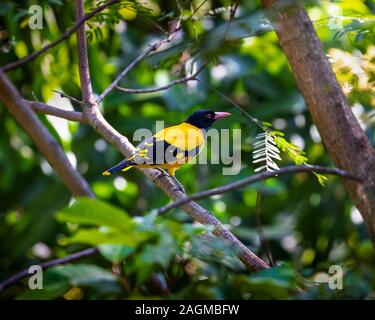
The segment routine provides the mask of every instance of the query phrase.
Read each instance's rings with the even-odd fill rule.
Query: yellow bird
[[[108,176],[115,172],[126,171],[133,167],[165,169],[173,178],[177,169],[183,165],[189,162],[196,157],[203,147],[205,139],[205,133],[216,120],[229,116],[231,113],[223,112],[216,112],[209,110],[200,110],[192,114],[181,124],[163,129],[150,138],[144,141],[138,145],[134,154],[119,163],[113,167],[103,172],[103,175]]]

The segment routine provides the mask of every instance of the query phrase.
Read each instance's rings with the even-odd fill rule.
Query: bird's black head
[[[210,128],[213,123],[217,120],[231,115],[230,113],[224,112],[216,112],[209,110],[199,110],[190,115],[186,121],[185,122],[195,126],[199,128],[207,130],[209,128]]]

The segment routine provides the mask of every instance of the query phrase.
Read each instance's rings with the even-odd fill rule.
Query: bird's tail
[[[125,159],[116,165],[107,170],[102,173],[104,176],[108,176],[115,172],[124,171],[126,171],[130,169],[134,166],[134,163],[131,161],[127,159]]]

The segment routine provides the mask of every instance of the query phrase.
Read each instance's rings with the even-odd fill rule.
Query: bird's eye
[[[211,114],[207,114],[207,118],[211,119],[212,117],[212,115]]]

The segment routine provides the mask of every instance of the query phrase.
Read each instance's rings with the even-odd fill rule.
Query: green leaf
[[[32,290],[31,289],[27,290],[16,298],[18,300],[48,300],[57,298],[61,296],[68,291],[71,286],[67,280],[63,277],[54,275],[49,272],[43,278],[43,290],[36,289]]]
[[[314,172],[314,175],[317,177],[318,181],[319,182],[321,186],[325,187],[325,185],[328,179],[325,175]]]
[[[335,35],[333,37],[333,41],[339,40],[347,31],[348,30],[344,29],[342,30],[341,30],[335,33]]]
[[[271,123],[266,121],[262,121],[261,123],[265,126],[267,127],[271,127],[273,125]]]
[[[160,67],[166,68],[170,67],[176,63],[177,63],[179,58],[181,54],[182,51],[186,49],[186,44],[183,43],[172,46],[171,48],[156,52],[147,59],[152,68],[162,68]]]
[[[298,146],[287,141],[282,135],[280,131],[271,131],[271,133],[274,137],[274,140],[278,148],[280,149],[287,154],[290,159],[297,165],[307,165],[308,158],[306,156],[304,151]]]
[[[288,264],[283,264],[285,265],[270,268],[262,271],[250,276],[240,276],[234,277],[232,285],[235,287],[239,288],[240,293],[245,294],[251,294],[252,299],[287,299],[296,287],[295,275],[292,267]]]
[[[157,264],[165,268],[169,265],[170,261],[177,252],[178,248],[177,247],[178,245],[172,236],[168,233],[164,233],[160,235],[160,238],[157,244],[147,244],[142,252],[139,257],[142,264],[148,264],[150,265]]]
[[[113,263],[117,264],[124,260],[127,257],[135,251],[132,247],[121,245],[113,244],[115,245],[109,244],[102,244],[104,245],[99,245],[98,248],[101,254],[108,260]]]
[[[41,290],[35,289],[37,290],[32,290],[30,289],[26,291],[17,297],[16,300],[48,300],[57,298],[61,296],[66,292],[69,290],[70,286],[68,282],[60,281],[59,282],[48,284],[50,285],[46,286]]]
[[[70,237],[63,240],[62,243],[63,244],[82,243],[92,245],[109,244],[113,244],[124,245],[132,248],[136,247],[139,243],[143,241],[147,238],[147,234],[142,232],[136,231],[129,231],[125,233],[121,233],[116,231],[110,230],[105,231],[96,229],[83,229],[78,231]]]
[[[106,226],[123,231],[128,231],[134,227],[134,221],[128,216],[126,212],[100,200],[85,198],[79,198],[72,206],[68,207],[57,213],[56,217],[58,221],[90,225],[102,226]]]
[[[62,276],[69,280],[69,283],[73,286],[89,286],[96,285],[104,283],[108,283],[117,284],[118,279],[115,275],[108,271],[102,268],[89,264],[67,264],[67,265],[56,267],[51,269],[54,274]]]
[[[250,276],[249,279],[251,283],[256,284],[263,284],[267,283],[272,286],[276,287],[289,288],[291,289],[295,287],[295,276],[294,271],[289,264],[284,264],[281,266],[273,267],[262,271]]]
[[[227,22],[221,24],[217,27],[212,29],[200,36],[199,47],[204,54],[208,51],[212,53],[216,52],[219,54],[226,53],[229,45],[237,40],[252,36],[273,30],[271,23],[266,18],[263,12],[258,12],[248,16],[233,19],[229,29]],[[225,41],[225,46],[222,45]]]

